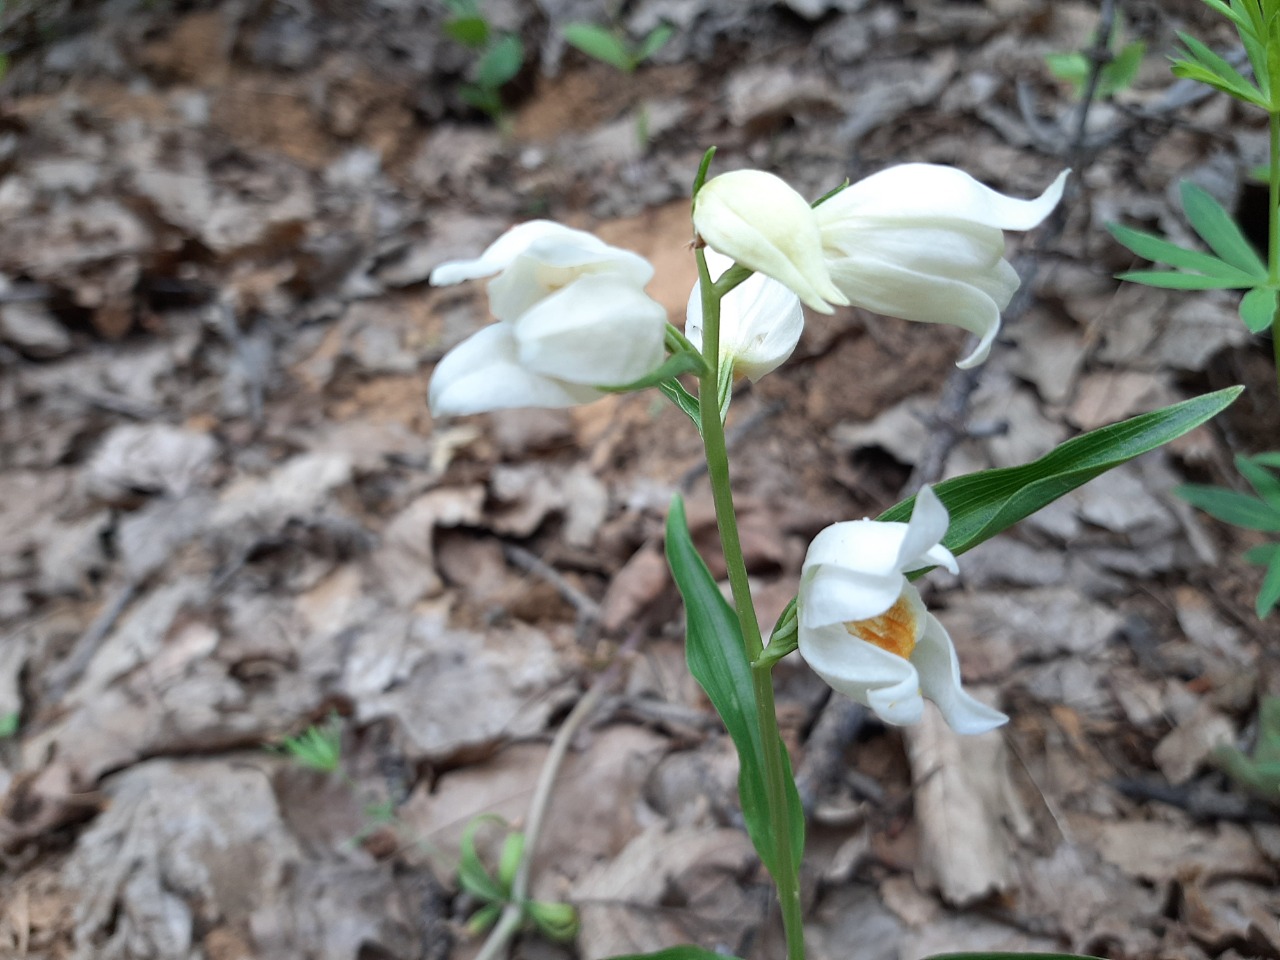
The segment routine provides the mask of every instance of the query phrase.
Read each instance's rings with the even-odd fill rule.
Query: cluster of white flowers
[[[978,336],[979,344],[958,366],[971,367],[985,360],[998,333],[1001,313],[1018,287],[1018,275],[1004,258],[1004,230],[1029,230],[1048,216],[1063,195],[1065,171],[1038,198],[1023,201],[997,193],[955,168],[909,163],[882,171],[834,194],[814,208],[778,176],[752,169],[725,173],[705,183],[694,199],[693,221],[713,282],[734,264],[754,272],[720,300],[719,364],[754,381],[786,362],[804,327],[801,302],[820,314],[852,304],[888,317],[958,326]],[[588,402],[656,371],[665,358],[666,310],[643,291],[654,270],[641,256],[606,244],[588,233],[543,220],[511,228],[476,259],[443,264],[432,271],[431,283],[441,285],[486,277],[494,322],[455,347],[439,363],[430,382],[430,407],[435,415],[465,414],[521,406],[564,407]],[[1008,718],[963,692],[954,644],[904,574],[936,564],[956,571],[956,560],[941,543],[950,522],[945,507],[927,486],[919,492],[909,524],[865,520],[834,524],[815,537],[804,563],[798,600],[798,642],[801,655],[834,689],[868,706],[888,723],[905,724],[920,719],[924,696],[934,701],[953,728],[966,734],[990,730]],[[689,298],[685,334],[695,347],[702,349],[702,290],[696,285]]]

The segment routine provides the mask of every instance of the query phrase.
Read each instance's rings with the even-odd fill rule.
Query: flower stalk
[[[706,369],[699,378],[700,419],[706,459],[721,543],[735,608],[749,662],[758,660],[765,647],[751,596],[732,495],[726,439],[718,401],[719,378],[720,302],[728,284],[718,289],[711,279],[703,250],[697,250],[696,257],[702,295],[702,351]],[[796,857],[791,845],[785,770],[777,746],[780,742],[770,669],[753,668],[752,676],[758,720],[764,744],[765,775],[772,834],[777,846],[775,881],[782,913],[789,960],[803,960],[805,955],[803,922]]]

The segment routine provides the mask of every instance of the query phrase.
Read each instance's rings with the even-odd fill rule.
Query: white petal
[[[757,170],[741,170],[719,175],[704,185],[695,199],[693,218],[696,231],[709,246],[747,268],[777,279],[796,293],[810,308],[823,313],[833,313],[831,304],[846,304],[843,294],[832,283],[823,259],[821,237],[814,213],[802,196],[776,176]]]
[[[946,548],[937,549],[949,526],[949,514],[930,486],[924,485],[917,494],[910,521],[898,551],[895,563],[896,569],[903,572],[914,570],[931,563],[940,563],[953,573],[959,572],[956,560]],[[931,559],[934,555],[943,559]]]
[[[802,626],[814,628],[866,619],[881,615],[895,603],[907,582],[903,576],[895,571],[877,574],[864,572],[833,564],[806,567],[802,577],[798,603],[799,620]]]
[[[453,261],[441,264],[431,271],[429,282],[437,286],[450,285],[477,278],[491,276],[506,268],[517,257],[522,254],[533,244],[544,237],[553,240],[568,233],[573,234],[581,233],[554,222],[545,220],[535,220],[520,224],[507,230],[477,258],[471,260]]]
[[[845,292],[851,303],[880,314],[918,322],[943,323],[958,326],[980,336],[980,342],[970,355],[956,365],[962,368],[972,367],[986,359],[1000,327],[1000,308],[998,303],[978,286],[964,281],[918,273],[894,264],[862,256],[842,258],[831,263],[832,277]]]
[[[609,275],[586,275],[536,304],[513,325],[522,364],[538,373],[575,383],[605,386],[621,385],[643,377],[663,363],[667,311],[637,288]]]
[[[934,701],[947,722],[958,734],[975,734],[986,732],[1007,722],[1008,717],[971,696],[962,689],[958,659],[951,638],[936,617],[926,613],[923,633],[911,657],[912,662],[919,671],[920,684],[925,696]]]
[[[923,713],[919,676],[911,663],[874,645],[853,637],[840,624],[812,630],[800,627],[798,639],[799,652],[811,668],[838,693],[869,707],[885,722],[899,725],[917,722]]]
[[[805,568],[819,564],[830,564],[871,574],[887,575],[901,573],[897,565],[897,558],[907,534],[908,523],[886,522],[864,519],[833,524],[822,530],[811,542],[803,564]]]
[[[516,407],[567,407],[589,402],[603,396],[598,390],[554,380],[531,372],[519,364],[514,336],[508,325],[497,323],[484,328],[461,343],[443,357],[432,375],[429,390],[429,406],[434,416],[469,414]]]
[[[720,353],[721,359],[734,363],[734,373],[748,377],[753,383],[779,366],[793,353],[803,329],[804,318],[799,298],[786,286],[762,274],[754,274],[727,294],[721,301]],[[697,349],[702,348],[702,323],[701,286],[699,282],[694,285],[687,304],[685,334]],[[713,281],[733,262],[709,249],[708,264]]]
[[[864,179],[837,194],[818,208],[825,222],[841,216],[850,216],[932,220],[961,219],[1002,229],[1029,230],[1044,220],[1061,199],[1068,171],[1063,171],[1038,199],[1022,200],[1006,196],[984,185],[957,168],[932,164],[912,163],[891,167]]]

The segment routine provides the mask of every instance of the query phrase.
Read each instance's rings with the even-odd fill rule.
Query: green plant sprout
[[[20,724],[20,717],[18,711],[13,711],[0,716],[0,739],[8,738],[13,736],[18,732]]]
[[[339,770],[341,763],[341,744],[342,722],[338,714],[332,714],[324,723],[310,726],[300,734],[284,738],[274,749],[284,754],[301,767],[323,773],[333,773]]]
[[[449,16],[445,23],[445,32],[454,40],[477,54],[469,72],[471,81],[459,87],[459,94],[464,101],[485,113],[506,133],[509,123],[500,90],[519,73],[524,61],[524,49],[520,38],[512,33],[496,33],[480,9],[477,0],[445,0]]]
[[[1105,46],[1099,51],[1109,58],[1097,73],[1095,97],[1105,99],[1128,88],[1134,82],[1146,52],[1145,41],[1135,40],[1121,46],[1121,25],[1117,18],[1110,32]],[[1071,85],[1074,97],[1078,99],[1084,95],[1092,72],[1092,56],[1096,55],[1092,50],[1045,54],[1046,66],[1056,78]]]
[[[1214,753],[1215,762],[1243,789],[1274,805],[1280,805],[1280,697],[1272,696],[1263,700],[1259,709],[1259,727],[1253,756],[1249,756],[1232,746],[1220,746]]]
[[[633,74],[640,65],[651,57],[667,43],[674,34],[674,28],[668,24],[660,24],[638,43],[629,43],[618,29],[609,30],[588,22],[572,22],[564,27],[562,33],[568,43],[583,53],[628,75]],[[643,103],[636,110],[636,141],[642,152],[647,147],[650,137],[648,110]]]
[[[1212,253],[1182,247],[1162,237],[1116,224],[1108,225],[1113,236],[1133,253],[1172,269],[1129,271],[1118,278],[1155,287],[1189,290],[1236,289],[1245,291],[1239,303],[1240,318],[1251,333],[1271,332],[1278,392],[1280,388],[1280,0],[1203,0],[1234,24],[1254,73],[1251,80],[1196,38],[1180,32],[1184,48],[1172,61],[1173,74],[1200,81],[1247,104],[1263,108],[1269,115],[1270,162],[1254,171],[1269,184],[1268,239],[1265,262],[1233,217],[1203,189],[1185,182],[1181,189],[1184,212],[1192,228]],[[1258,496],[1213,486],[1187,485],[1176,490],[1184,499],[1218,519],[1243,528],[1271,533],[1280,532],[1280,481],[1270,471],[1280,466],[1280,452],[1263,452],[1252,457],[1236,456],[1236,467]],[[1245,561],[1267,568],[1255,607],[1260,620],[1270,614],[1280,600],[1280,543],[1258,546],[1245,553]]]
[[[492,814],[484,814],[470,820],[461,837],[458,876],[460,886],[483,905],[467,921],[467,930],[474,935],[488,930],[496,924],[508,906],[515,906],[520,912],[522,923],[555,942],[568,942],[577,935],[578,919],[576,910],[570,904],[518,898],[514,890],[517,876],[524,854],[525,834],[509,829],[503,840],[496,877],[483,863],[476,849],[476,834],[483,825],[494,823],[508,827],[502,819]]]
[[[674,28],[667,24],[659,24],[644,38],[636,44],[628,43],[619,30],[609,30],[588,22],[572,22],[563,28],[563,35],[566,41],[584,54],[611,66],[625,74],[630,74],[665,45],[674,34]]]

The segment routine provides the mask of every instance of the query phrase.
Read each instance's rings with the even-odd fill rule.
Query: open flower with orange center
[[[798,599],[798,646],[803,659],[835,690],[869,707],[886,723],[901,725],[917,722],[923,715],[923,697],[934,701],[951,727],[961,734],[983,733],[1006,722],[1008,718],[963,691],[954,643],[940,622],[926,609],[917,589],[907,580],[905,573],[937,564],[957,573],[956,559],[941,542],[949,523],[948,512],[928,486],[919,491],[909,524],[866,520],[832,524],[811,542],[803,567]]]

